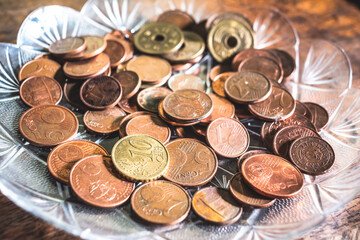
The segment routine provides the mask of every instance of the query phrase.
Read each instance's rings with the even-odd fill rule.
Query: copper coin
[[[282,158],[271,154],[262,154],[256,155],[250,157],[244,161],[241,168],[241,172],[246,183],[252,187],[255,191],[264,196],[271,198],[278,198],[283,199],[292,197],[296,195],[301,191],[304,184],[303,176],[300,171],[289,162]]]
[[[183,121],[192,121],[201,120],[205,118],[211,114],[213,107],[212,101],[210,97],[205,93],[201,91],[195,90],[189,90],[179,90],[172,93],[165,98],[163,103],[164,111],[171,119]]]
[[[87,106],[84,104],[83,103],[80,97],[80,90],[83,83],[78,81],[68,81],[64,86],[64,94],[65,98],[69,104],[78,109],[83,110],[87,109]]]
[[[206,124],[211,122],[217,119],[217,118],[224,117],[231,118],[234,116],[235,112],[235,107],[231,102],[224,98],[219,97],[214,94],[208,94],[210,97],[212,101],[213,105],[213,109],[210,115],[206,118],[200,121],[201,123],[205,123]]]
[[[217,75],[214,79],[212,83],[212,90],[218,95],[222,97],[226,97],[225,88],[224,89],[225,82],[228,78],[234,74],[236,72],[225,72]]]
[[[106,39],[107,43],[107,48],[103,51],[109,56],[110,60],[110,66],[112,67],[116,67],[120,65],[122,63],[127,61],[133,57],[133,54],[134,50],[131,43],[123,39],[115,38],[111,37],[113,38],[108,38]]]
[[[113,107],[119,102],[122,96],[122,88],[120,83],[115,78],[107,76],[98,76],[98,77],[87,79],[89,80],[85,81],[80,90],[80,97],[84,104],[90,108],[100,110]]]
[[[261,119],[269,121],[277,121],[286,119],[292,116],[295,110],[295,105],[296,107],[295,101],[291,94],[285,90],[277,87],[273,87],[270,96],[266,100],[259,103],[250,104],[249,109],[252,114]]]
[[[78,53],[84,51],[86,47],[86,42],[84,38],[80,37],[69,37],[67,38],[58,40],[52,43],[49,47],[49,52],[52,54],[59,56],[73,55]]]
[[[317,175],[322,174],[329,170],[333,166],[335,159],[335,154],[333,148],[324,140],[320,138],[308,136],[306,137],[300,138],[293,142],[290,147],[290,151],[289,155],[291,160],[301,171],[310,175]]]
[[[78,121],[74,113],[68,109],[64,107],[57,105],[41,105],[36,107],[35,107],[28,110],[22,115],[19,121],[19,129],[22,136],[32,144],[38,146],[54,146],[66,141],[70,139],[76,135],[79,126]]]
[[[57,104],[60,102],[63,93],[60,85],[57,81],[52,78],[45,76],[33,76],[23,81],[21,85],[19,90],[21,99],[25,102],[28,106],[33,107],[41,105],[46,105]]]
[[[151,115],[140,115],[133,118],[127,122],[125,129],[126,135],[143,134],[149,135],[160,141],[164,144],[169,141],[171,135],[171,131],[168,125],[162,120],[159,117]]]
[[[86,157],[76,163],[72,169],[70,175],[70,184],[75,194],[86,203],[96,207],[105,208],[114,208],[126,202],[130,197],[135,188],[135,184],[118,178],[114,172],[110,156],[95,155]]]
[[[107,45],[106,41],[105,41],[104,37],[91,35],[92,36],[82,36],[82,38],[84,38],[86,42],[86,49],[83,51],[75,55],[70,55],[72,56],[67,57],[67,59],[74,60],[81,60],[88,59],[94,57],[98,55],[104,51]]]
[[[180,63],[171,65],[172,69],[172,71],[176,72],[181,71],[185,71],[192,67],[193,65],[194,64],[190,63],[186,62],[188,63]]]
[[[101,75],[105,72],[107,71],[110,66],[110,62],[109,58],[106,54],[102,53],[91,59],[89,59],[73,62],[66,62],[63,67],[64,73],[69,77],[75,79],[86,79],[91,77],[95,77]]]
[[[118,104],[119,107],[127,113],[133,113],[139,111],[140,111],[140,107],[138,107],[137,102],[137,95],[134,95],[133,97],[126,99],[121,99]]]
[[[172,91],[166,88],[162,87],[154,87],[152,88],[147,88],[143,90],[138,94],[137,98],[137,102],[139,106],[145,110],[152,112],[158,112],[158,106],[161,101],[170,94],[172,93]]]
[[[183,11],[179,10],[175,9],[177,10],[169,10],[164,12],[159,15],[157,21],[160,22],[164,22],[172,24],[178,27],[183,30],[184,29],[188,28],[195,24],[195,21],[191,15]]]
[[[109,134],[115,132],[119,130],[121,120],[126,116],[126,113],[118,107],[116,105],[115,107],[104,109],[106,110],[98,111],[88,111],[84,114],[83,121],[85,126],[89,131],[100,134]]]
[[[247,186],[241,174],[242,173],[236,173],[231,179],[229,183],[229,189],[234,198],[244,205],[249,207],[260,208],[265,208],[270,206],[274,204],[276,200],[277,199],[269,198],[265,197],[259,194]]]
[[[217,65],[212,68],[211,69],[209,73],[209,77],[211,81],[214,81],[217,76],[222,73],[228,72],[232,72],[233,71],[232,68],[228,65]]]
[[[120,137],[125,137],[126,135],[126,126],[129,121],[137,116],[144,115],[150,115],[157,116],[153,114],[148,112],[140,111],[139,112],[135,112],[128,115],[127,115],[123,118],[122,119],[119,124],[119,133]]]
[[[257,57],[261,56],[262,57],[266,57],[274,59],[275,56],[269,51],[261,49],[244,49],[234,56],[233,60],[232,61],[232,67],[234,71],[237,71],[239,67],[240,64],[245,60],[252,57]]]
[[[176,135],[180,138],[190,138],[197,139],[197,137],[193,131],[188,127],[175,127],[175,131]],[[171,157],[170,159],[170,164],[171,162]]]
[[[199,123],[200,120],[196,121],[174,121],[168,118],[165,113],[163,107],[163,101],[161,101],[158,108],[158,113],[161,119],[173,126],[182,126],[180,127],[187,126],[191,126],[196,124]]]
[[[191,199],[187,192],[181,187],[176,184],[167,181],[159,180],[140,185],[140,187],[136,189],[131,198],[131,206],[133,211],[142,219],[150,223],[164,225],[173,225],[181,222],[186,218],[189,213],[191,205]]]
[[[235,104],[235,116],[241,119],[246,118],[254,118],[254,115],[251,114],[248,109],[248,105],[244,104]]]
[[[127,70],[136,72],[142,82],[155,84],[161,82],[165,79],[168,80],[171,75],[172,71],[171,66],[168,61],[158,57],[155,57],[142,55],[132,59],[127,64],[126,68]]]
[[[229,158],[234,158],[239,156],[244,153],[247,149],[249,145],[250,139],[249,133],[243,124],[236,120],[231,118],[218,118],[209,124],[206,134],[206,139],[209,145],[213,148],[215,152],[221,156]]]
[[[318,104],[310,102],[305,102],[307,103],[302,103],[306,106],[307,106],[311,113],[312,117],[312,121],[318,131],[325,127],[329,120],[329,116],[328,113],[325,108],[324,108]]]
[[[240,208],[235,200],[227,189],[218,188],[214,187],[209,187],[198,190],[193,197],[192,202],[192,207],[195,212],[199,217],[208,222],[218,225],[226,225],[234,223],[239,220],[242,213],[242,208]]]
[[[252,57],[245,60],[241,62],[239,66],[238,71],[252,71],[260,73],[267,77],[267,78],[277,82],[281,83],[283,79],[283,73],[282,69],[278,63],[274,60],[271,58],[266,57],[262,57],[258,56],[260,57]]]
[[[202,91],[204,91],[206,86],[205,85],[205,81],[203,81],[200,77],[190,74],[175,74],[169,79],[168,83],[168,87],[173,91],[184,89],[194,89]]]
[[[201,186],[209,182],[214,176],[217,170],[218,162],[216,155],[212,150],[203,143],[197,140],[189,138],[181,138],[172,141],[165,145],[169,153],[170,159],[169,167],[163,175],[164,178],[168,180],[176,183],[182,186]]]
[[[141,84],[141,81],[136,73],[132,71],[122,71],[117,73],[116,73],[111,77],[113,77],[118,80],[121,84],[122,90],[123,90],[123,94],[122,99],[130,98],[136,94],[140,88]]]
[[[40,59],[32,60],[23,65],[20,70],[18,76],[19,81],[22,81],[32,76],[45,76],[59,80],[58,76],[62,74],[61,65],[50,59],[42,58]]]
[[[310,111],[308,107],[304,104],[297,100],[296,101],[296,105],[294,114],[298,115],[302,115],[306,117],[310,120],[312,120],[312,116]]]
[[[299,138],[307,136],[320,137],[314,130],[309,128],[298,126],[289,126],[284,128],[283,128],[276,133],[274,137],[273,144],[273,150],[275,154],[279,155],[284,158],[289,159],[289,151],[291,143],[295,140]]]
[[[269,152],[265,150],[250,150],[252,151],[248,151],[241,155],[238,159],[238,167],[240,171],[242,163],[242,162],[248,158],[254,155],[263,154],[268,154]]]
[[[270,51],[278,56],[280,60],[282,69],[283,69],[284,78],[285,78],[291,75],[291,74],[294,70],[296,65],[295,66],[295,61],[293,57],[288,53],[285,51],[278,49],[272,49],[268,50]]]
[[[206,135],[207,125],[195,124],[197,125],[194,125],[190,126],[191,130],[199,137],[203,140],[205,140]]]
[[[224,88],[226,95],[232,100],[238,103],[242,104],[262,102],[270,96],[272,88],[270,81],[263,75],[259,73],[255,72],[247,71],[238,72],[233,74],[225,80]]]
[[[55,178],[57,180],[68,185],[70,176],[70,172],[75,163],[85,157],[96,155],[109,155],[105,148],[98,144],[87,140],[71,140],[73,141],[68,141],[59,145],[52,150],[48,156],[47,161],[47,165],[50,172]]]

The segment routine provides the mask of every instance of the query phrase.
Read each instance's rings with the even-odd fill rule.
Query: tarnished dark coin
[[[235,200],[227,189],[218,188],[214,187],[208,187],[201,189],[194,194],[192,201],[192,207],[194,211],[199,217],[208,222],[218,225],[226,225],[231,224],[239,220],[242,213],[242,208],[238,206],[237,202]]]
[[[160,180],[141,185],[140,187],[136,189],[131,198],[131,205],[132,209],[136,214],[137,216],[146,221],[153,224],[166,225],[173,225],[181,222],[186,218],[190,211],[191,203],[191,199],[187,192],[181,187],[176,184],[166,181]]]
[[[127,113],[133,113],[139,111],[141,111],[140,107],[137,104],[137,94],[132,97],[127,99],[121,99],[118,104],[119,107]]]
[[[122,89],[123,92],[122,99],[125,99],[130,98],[136,94],[140,88],[141,84],[141,81],[136,73],[132,71],[123,71],[116,73],[113,75],[112,76],[120,82]]]
[[[325,127],[329,120],[329,116],[328,113],[325,108],[324,108],[318,104],[309,102],[305,102],[307,103],[302,103],[306,106],[307,106],[311,113],[312,119],[312,121],[318,131]]]
[[[231,118],[234,116],[235,112],[235,108],[233,104],[231,102],[224,98],[218,97],[217,95],[213,94],[208,94],[210,97],[212,101],[213,105],[213,109],[210,115],[206,118],[200,121],[201,123],[206,124],[210,123],[218,118],[223,117]]]
[[[35,76],[45,76],[56,79],[60,82],[64,81],[62,80],[64,79],[59,79],[59,77],[63,78],[63,74],[62,72],[61,65],[53,60],[44,58],[40,58],[40,59],[31,60],[22,66],[19,71],[18,78],[20,82],[30,77]]]
[[[238,159],[238,169],[241,170],[241,166],[243,161],[250,157],[254,155],[263,154],[268,154],[269,152],[265,150],[252,150],[248,151],[241,155]]]
[[[247,118],[254,118],[254,114],[253,116],[248,109],[248,105],[246,104],[234,104],[235,106],[235,116],[240,119]]]
[[[167,88],[163,87],[153,87],[151,88],[147,88],[141,91],[137,96],[137,102],[139,106],[145,110],[152,112],[158,112],[158,107],[160,102],[166,97],[173,92]]]
[[[276,200],[277,199],[268,198],[261,195],[256,192],[247,186],[241,174],[242,173],[236,173],[231,179],[229,183],[229,189],[234,198],[244,205],[249,207],[260,208],[265,208],[270,206],[274,204]]]
[[[121,179],[116,176],[109,156],[97,155],[86,157],[76,163],[73,167],[70,174],[70,185],[75,194],[83,201],[90,205],[102,208],[113,208],[122,204],[128,200],[135,188],[135,184]]]
[[[126,114],[123,110],[116,106],[113,106],[115,107],[104,109],[106,110],[98,111],[88,111],[84,114],[83,121],[86,128],[90,131],[94,133],[101,134],[109,134],[115,132],[119,130],[121,120],[126,116]]]
[[[205,139],[206,135],[207,125],[198,124],[190,126],[191,130],[202,140],[207,140]]]
[[[295,61],[293,57],[288,53],[285,51],[278,49],[271,49],[267,50],[275,54],[279,57],[283,71],[284,77],[285,78],[291,75],[295,68]]]
[[[320,138],[307,136],[307,137],[300,138],[293,142],[290,147],[290,151],[289,155],[291,160],[301,171],[310,175],[319,175],[324,173],[330,169],[334,163],[335,159],[335,154],[333,148],[324,140]]]
[[[122,88],[120,83],[115,78],[107,76],[97,76],[99,77],[92,78],[85,81],[80,90],[80,96],[83,103],[90,108],[100,110],[113,107],[119,102],[122,96]]]
[[[222,97],[226,97],[225,88],[224,89],[225,84],[225,81],[236,72],[223,72],[225,73],[220,73],[220,74],[216,76],[212,83],[212,88],[214,92],[215,93],[220,96]]]
[[[312,116],[310,111],[308,107],[302,103],[300,101],[296,100],[296,105],[294,114],[298,115],[302,115],[306,117],[310,120],[312,120]]]
[[[87,109],[87,107],[82,101],[80,97],[80,90],[83,83],[79,81],[68,81],[64,86],[64,96],[68,103],[74,107],[78,109],[83,110]]]
[[[52,43],[49,47],[49,52],[54,55],[62,57],[76,54],[85,50],[86,46],[86,42],[84,38],[80,37],[69,37],[67,38],[58,40]]]
[[[162,13],[158,16],[157,21],[158,22],[165,22],[174,25],[183,30],[188,28],[195,24],[195,21],[191,15],[186,12],[177,9],[175,10],[169,10]]]

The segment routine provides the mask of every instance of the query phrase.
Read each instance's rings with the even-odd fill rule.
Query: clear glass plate
[[[263,7],[239,7],[225,8],[220,1],[200,0],[165,1],[111,0],[94,0],[86,3],[80,12],[61,6],[49,6],[40,8],[29,15],[20,28],[16,45],[4,43],[0,43],[0,130],[0,190],[20,207],[64,230],[88,239],[277,239],[294,237],[304,233],[324,221],[326,216],[338,209],[351,200],[360,192],[360,165],[359,161],[360,135],[360,90],[351,88],[351,68],[347,56],[339,46],[324,40],[308,39],[299,40],[296,32],[289,20],[275,9]],[[334,148],[336,156],[336,163],[329,173],[316,177],[305,175],[306,184],[302,192],[294,198],[277,201],[272,207],[265,209],[254,209],[245,208],[241,219],[232,225],[219,227],[210,225],[200,220],[192,213],[183,223],[169,227],[153,227],[138,222],[133,218],[129,204],[110,210],[98,209],[79,202],[71,193],[69,187],[55,181],[47,169],[46,158],[51,149],[35,147],[23,140],[18,130],[18,121],[23,112],[28,109],[18,96],[19,86],[17,75],[22,65],[47,49],[50,43],[63,37],[90,34],[103,35],[115,29],[136,31],[145,22],[153,19],[161,12],[176,8],[189,12],[198,22],[217,12],[228,10],[240,12],[253,21],[257,48],[272,47],[284,49],[293,55],[297,64],[297,68],[285,85],[298,100],[318,102],[330,112],[330,122],[321,134]],[[110,151],[118,137],[100,137],[87,133],[82,122],[83,113],[74,109],[64,99],[60,104],[73,110],[78,117],[80,125],[76,139],[87,139],[97,142]],[[227,188],[229,179],[237,170],[236,161],[221,158],[216,176],[208,185]],[[264,149],[259,133],[262,121],[245,119],[241,120],[249,130],[251,137],[251,149]],[[199,75],[209,86],[208,73],[214,62],[208,53],[202,61],[185,72]],[[198,188],[188,188],[188,192],[192,195]]]

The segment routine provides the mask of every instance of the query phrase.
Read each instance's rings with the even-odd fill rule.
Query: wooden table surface
[[[337,43],[346,50],[351,60],[353,69],[353,86],[360,89],[360,8],[350,1],[340,0],[234,0],[224,0],[225,4],[236,5],[234,4],[247,5],[264,5],[276,7],[288,16],[293,22],[301,38],[323,38]],[[74,239],[78,238],[55,228],[51,225],[31,215],[18,207],[0,193],[0,239],[27,239],[31,240],[36,239],[40,240],[49,239],[55,240]],[[308,233],[299,239],[303,240],[316,239],[360,239],[360,195],[341,209],[329,216],[324,223],[314,230]],[[0,42],[15,42],[18,29],[26,16],[32,11],[41,6],[57,4],[71,7],[75,9],[80,10],[85,1],[83,0],[70,1],[58,0],[18,0],[14,1],[4,0],[0,0]]]

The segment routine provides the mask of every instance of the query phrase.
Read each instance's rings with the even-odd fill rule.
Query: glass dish
[[[26,18],[18,33],[17,44],[0,43],[0,139],[0,191],[22,208],[60,228],[86,239],[278,239],[296,237],[317,226],[329,215],[354,198],[360,191],[360,165],[359,161],[360,135],[360,90],[351,88],[352,74],[348,57],[340,47],[325,40],[307,39],[299,39],[293,26],[285,16],[275,9],[263,7],[225,8],[220,1],[188,0],[175,1],[101,0],[93,0],[86,3],[80,12],[61,6],[48,6],[37,9]],[[18,121],[23,112],[28,109],[19,97],[18,71],[23,64],[45,51],[51,42],[64,37],[92,34],[104,35],[114,29],[135,31],[145,22],[153,19],[161,12],[176,8],[189,12],[198,22],[217,12],[228,10],[242,13],[253,22],[257,48],[274,47],[288,51],[295,58],[298,68],[286,82],[286,86],[298,100],[317,102],[326,108],[330,115],[330,122],[321,134],[334,148],[336,156],[335,166],[326,174],[315,177],[305,175],[305,187],[299,195],[291,199],[279,200],[272,207],[265,209],[245,209],[240,221],[228,226],[213,226],[203,222],[192,213],[188,217],[183,223],[169,227],[155,227],[142,224],[133,218],[129,204],[110,210],[98,209],[79,202],[71,193],[69,187],[54,180],[46,167],[46,158],[51,149],[35,147],[23,140],[18,130]],[[61,105],[68,107],[77,115],[80,125],[76,139],[87,139],[99,143],[109,151],[118,138],[113,136],[101,137],[87,133],[82,122],[83,113],[73,108],[63,98]],[[231,177],[237,170],[237,162],[220,158],[216,177],[208,184],[226,188]],[[262,122],[254,119],[242,119],[251,136],[251,145],[249,149],[264,149],[259,133]],[[208,74],[214,62],[208,53],[201,61],[185,72],[199,75],[209,85]],[[197,188],[188,188],[188,192],[193,195]]]

